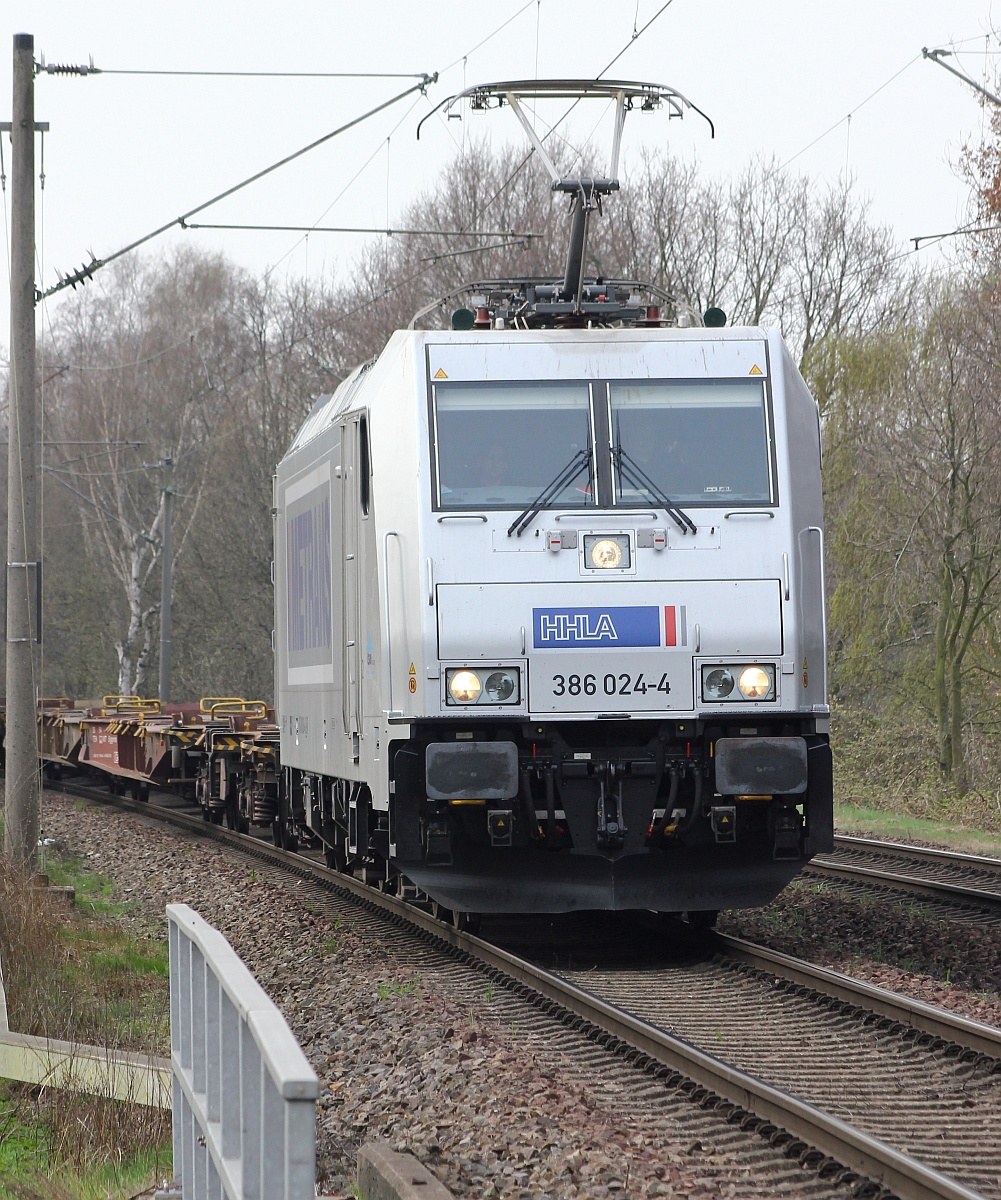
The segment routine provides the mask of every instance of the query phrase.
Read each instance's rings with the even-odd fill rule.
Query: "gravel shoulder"
[[[936,917],[933,911],[906,897],[901,900],[879,898],[831,883],[802,879],[795,881],[767,907],[720,914],[719,930],[807,960],[1001,1029],[1001,925],[966,923]]]
[[[846,1197],[848,1192],[796,1166],[758,1136],[727,1124],[569,1030],[565,1029],[441,951],[382,926],[382,936],[373,936],[370,913],[268,867],[262,870],[214,843],[182,839],[154,821],[46,792],[43,830],[113,881],[117,898],[130,903],[135,933],[164,937],[164,905],[187,902],[222,931],[284,1013],[322,1080],[317,1125],[320,1183],[331,1194],[351,1197],[357,1150],[370,1137],[384,1137],[397,1149],[412,1151],[458,1197],[702,1196],[707,1197]]]

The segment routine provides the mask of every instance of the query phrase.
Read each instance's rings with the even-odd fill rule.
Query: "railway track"
[[[734,938],[711,935],[715,958],[682,964],[551,970],[493,941],[489,927],[481,939],[446,925],[420,909],[352,877],[332,872],[316,861],[203,822],[199,816],[156,804],[140,804],[67,783],[64,790],[125,808],[231,844],[250,855],[347,893],[397,922],[451,946],[455,952],[541,1008],[706,1107],[717,1109],[728,1121],[766,1137],[789,1156],[829,1177],[843,1173],[872,1182],[869,1191],[909,1197],[1001,1197],[1001,1141],[995,1117],[1001,1103],[1001,1032]]]
[[[958,919],[1001,922],[1001,859],[958,853],[862,838],[837,836],[834,854],[815,857],[803,874],[829,878],[870,888],[874,886],[914,894],[934,904],[942,913]]]

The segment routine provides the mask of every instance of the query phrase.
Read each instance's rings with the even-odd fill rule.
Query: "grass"
[[[51,1169],[45,1144],[29,1130],[11,1130],[8,1125],[9,1106],[0,1095],[0,1194],[1,1200],[125,1200],[170,1178],[170,1153],[161,1149],[138,1153],[125,1163],[101,1163],[82,1168],[63,1163],[55,1172]]]
[[[136,937],[125,922],[130,907],[116,901],[110,880],[87,870],[80,859],[49,852],[44,866],[52,882],[76,887],[77,903],[72,913],[42,888],[34,887],[0,856],[0,940],[11,1029],[21,1032],[156,1055],[169,1052],[169,969],[165,940]],[[128,1197],[170,1176],[170,1114],[121,1101],[0,1081],[0,1200],[107,1200],[111,1197]]]
[[[860,833],[887,840],[914,841],[933,843],[961,852],[1001,857],[1001,834],[962,827],[951,821],[915,817],[902,812],[844,804],[835,804],[835,826],[839,833]]]
[[[419,980],[415,978],[401,982],[380,982],[377,986],[377,992],[379,1000],[383,1001],[391,997],[407,996],[415,993],[419,985]]]

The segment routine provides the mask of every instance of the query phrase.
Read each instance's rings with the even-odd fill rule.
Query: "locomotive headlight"
[[[622,549],[616,541],[609,539],[600,539],[592,545],[590,555],[592,564],[598,568],[614,568],[619,566],[622,560]]]
[[[620,569],[626,570],[631,567],[630,537],[626,534],[585,535],[583,566],[589,570]]]
[[[515,705],[520,704],[520,673],[518,667],[473,668],[466,667],[446,669],[446,704],[466,706]]]
[[[516,674],[509,670],[498,670],[492,672],[488,675],[484,685],[484,692],[489,701],[500,703],[510,700],[515,693],[517,684]]]
[[[703,690],[704,698],[708,700],[722,700],[726,698],[732,693],[734,686],[734,677],[730,670],[721,667],[705,670],[703,677]]]
[[[482,685],[478,674],[472,670],[462,669],[454,672],[450,672],[448,680],[448,693],[454,702],[460,704],[475,704],[481,692]]]
[[[746,666],[741,672],[738,681],[739,691],[747,699],[759,700],[768,698],[773,688],[773,678],[769,671],[758,665]]]
[[[742,701],[774,701],[776,697],[776,669],[774,664],[705,664],[701,667],[702,699],[710,703],[738,703]]]

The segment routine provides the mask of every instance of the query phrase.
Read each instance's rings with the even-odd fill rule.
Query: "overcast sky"
[[[674,0],[642,35],[632,38],[663,7],[663,0],[508,0],[493,4],[456,0],[283,0],[204,0],[142,5],[124,0],[5,0],[0,50],[0,119],[10,119],[12,34],[33,33],[36,57],[50,63],[94,64],[108,73],[84,78],[40,75],[36,82],[36,120],[51,122],[44,146],[45,189],[37,210],[43,288],[95,255],[103,257],[410,86],[408,79],[231,78],[109,73],[131,71],[442,73],[425,98],[408,99],[194,219],[202,222],[304,225],[385,225],[453,159],[465,136],[520,143],[520,131],[510,111],[426,123],[418,144],[415,124],[436,103],[473,82],[536,77],[594,77],[623,48],[608,77],[672,84],[713,118],[716,138],[694,113],[680,121],[636,114],[626,124],[623,163],[640,144],[665,144],[718,177],[737,173],[752,155],[764,155],[822,182],[849,172],[906,251],[910,237],[949,231],[965,218],[966,192],[952,167],[965,139],[978,139],[985,114],[972,90],[921,55],[922,46],[952,48],[952,62],[993,88],[999,61],[990,0]],[[147,249],[159,253],[180,242],[221,249],[249,268],[295,274],[348,271],[360,241],[333,234],[245,233],[173,230]],[[610,125],[605,107],[594,101],[568,126],[568,140],[607,146]],[[10,309],[6,289],[0,289],[0,342],[6,345]],[[10,142],[4,134],[6,229],[10,220]]]

